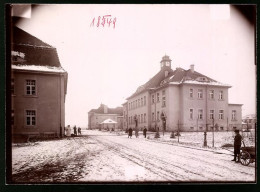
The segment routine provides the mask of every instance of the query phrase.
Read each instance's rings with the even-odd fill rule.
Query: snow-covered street
[[[152,140],[144,139],[142,135],[138,138],[133,137],[129,139],[126,134],[120,135],[113,133],[90,130],[83,130],[83,136],[58,140],[31,143],[23,146],[14,145],[12,151],[12,162],[13,178],[14,182],[107,182],[116,182],[141,181],[148,182],[155,181],[178,182],[230,182],[234,181],[245,182],[255,182],[255,163],[245,166],[230,160],[233,158],[231,151],[206,149],[202,148],[182,145],[157,142]]]

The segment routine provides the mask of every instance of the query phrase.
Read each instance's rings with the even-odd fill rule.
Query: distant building
[[[250,114],[248,115],[247,115],[242,118],[243,128],[246,129],[255,129],[256,127],[256,115],[254,114]]]
[[[123,105],[124,117],[124,130],[130,127],[134,128],[137,120],[138,127],[142,129],[145,125],[150,130],[157,130],[155,129],[170,131],[174,130],[187,131],[195,131],[216,130],[223,131],[237,129],[241,129],[241,104],[228,104],[228,89],[232,86],[221,83],[195,71],[194,65],[190,65],[190,69],[186,70],[181,68],[171,69],[171,59],[165,55],[160,62],[161,70],[145,84],[138,87],[135,93],[132,94]]]
[[[51,46],[19,28],[13,26],[12,30],[11,63],[11,92],[12,96],[11,100],[12,112],[11,116],[12,132],[13,137],[36,135],[41,136],[64,136],[65,116],[65,99],[67,88],[67,72],[62,68],[55,48]]]
[[[121,107],[113,108],[109,108],[105,105],[103,104],[102,103],[98,109],[91,109],[88,113],[88,128],[91,129],[96,129],[107,128],[105,127],[104,126],[103,128],[101,123],[108,119],[110,119],[116,122],[116,124],[113,124],[113,127],[107,127],[109,129],[112,128],[119,129],[123,129],[123,108]]]

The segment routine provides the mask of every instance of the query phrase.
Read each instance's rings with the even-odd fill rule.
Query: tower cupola
[[[161,65],[161,69],[166,68],[171,68],[171,62],[172,60],[168,57],[170,56],[165,55],[164,57],[163,55],[161,62],[160,61]]]

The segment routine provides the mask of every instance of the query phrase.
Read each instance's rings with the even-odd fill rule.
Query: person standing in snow
[[[78,134],[81,135],[81,129],[82,128],[78,127]]]
[[[239,130],[235,130],[235,134],[236,134],[234,138],[234,159],[231,161],[240,162],[240,153],[241,143],[242,137],[239,133]],[[238,157],[238,160],[236,160],[236,157]]]
[[[78,135],[77,134],[77,129],[75,125],[74,127],[74,136]]]
[[[138,132],[139,131],[137,127],[135,129],[135,135],[137,139],[139,135]]]
[[[146,139],[146,134],[147,130],[146,127],[144,127],[143,134]]]
[[[70,137],[71,135],[71,128],[69,124],[65,129],[66,131],[66,136]]]
[[[132,131],[133,131],[131,127],[130,127],[128,131],[128,138],[131,138],[132,136]]]

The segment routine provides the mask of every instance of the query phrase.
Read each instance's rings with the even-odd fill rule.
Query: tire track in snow
[[[162,149],[162,150],[167,153],[171,153],[168,155],[176,155],[181,157],[188,158],[192,161],[196,161],[195,162],[194,164],[185,164],[185,167],[183,164],[179,164],[179,166],[175,165],[179,162],[175,162],[175,164],[170,163],[168,162],[172,160],[171,158],[167,158],[167,159],[163,160],[150,154],[146,152],[141,152],[132,148],[130,148],[120,143],[116,142],[114,142],[118,140],[112,140],[106,139],[107,140],[106,145],[110,145],[112,146],[111,150],[112,149],[116,147],[116,152],[119,152],[124,153],[124,156],[131,156],[137,159],[142,162],[142,160],[136,156],[138,155],[145,156],[150,160],[152,159],[159,164],[166,165],[163,167],[165,170],[165,166],[168,170],[166,171],[175,175],[174,180],[177,176],[178,177],[183,181],[184,180],[192,180],[187,178],[192,178],[191,174],[193,174],[193,179],[198,180],[212,181],[217,179],[223,181],[223,175],[225,175],[225,173],[237,172],[252,177],[252,174],[249,174],[239,170],[231,169],[232,167],[231,168],[228,164],[221,165],[223,164],[218,163],[214,163],[211,161],[209,162],[200,157],[192,150],[186,151],[181,151],[185,153],[186,154],[177,154],[163,148]],[[195,172],[191,170],[194,170],[194,166],[190,166],[198,164],[198,162],[204,166],[204,171],[200,171],[202,170],[200,169]],[[213,170],[211,170],[212,165],[213,166],[218,168],[222,170],[221,174],[219,174]],[[177,175],[172,171],[170,170],[178,168],[178,173],[182,172],[183,176]],[[150,163],[149,161],[149,166],[157,167],[157,169],[161,169],[163,168],[158,166],[154,163]],[[120,150],[119,146],[120,146],[126,149],[124,151]],[[98,140],[101,142],[104,142],[104,138],[106,137],[102,137],[102,140]],[[127,151],[131,151],[135,154],[133,155]],[[112,142],[118,146],[112,145],[111,145],[111,141]],[[140,163],[143,167],[147,168],[147,165],[146,167]],[[189,175],[189,177],[185,177],[184,175]],[[141,144],[141,141],[139,141],[139,144]],[[236,175],[235,173],[232,175]]]
[[[167,162],[148,153],[143,153],[137,150],[127,147],[126,146],[112,141],[115,144],[111,144],[111,141],[105,142],[103,137],[102,140],[101,140],[96,137],[92,137],[92,138],[97,140],[101,143],[104,143],[104,146],[108,148],[108,150],[113,151],[115,154],[127,159],[135,163],[140,166],[141,166],[159,176],[165,178],[165,180],[170,181],[181,181],[190,180],[191,175],[188,174],[193,174],[198,180],[198,176],[205,179],[206,178],[202,176],[195,172],[193,172],[183,167]],[[144,166],[144,158],[142,157],[147,157]],[[166,170],[162,165],[166,166]],[[182,171],[182,175],[178,174]],[[124,150],[120,149],[121,146]],[[171,170],[175,170],[177,173],[173,171]]]

